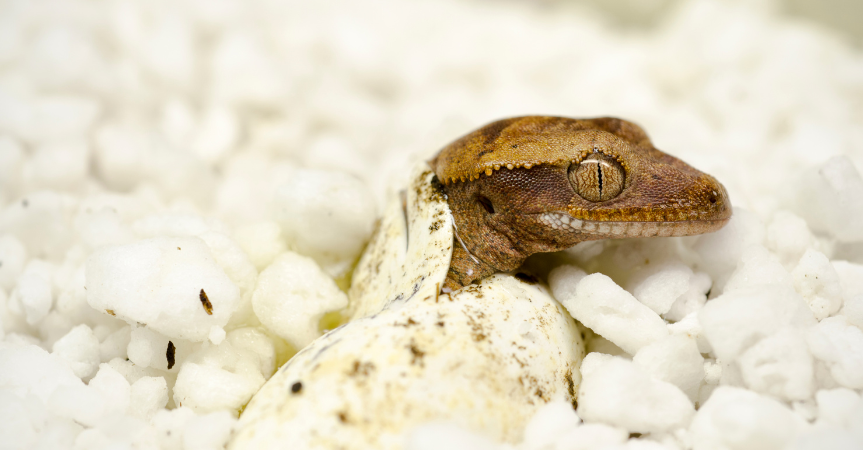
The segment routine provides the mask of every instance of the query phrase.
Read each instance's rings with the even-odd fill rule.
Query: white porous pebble
[[[772,288],[768,287],[754,287],[737,289],[726,293],[708,302],[698,314],[699,321],[702,325],[704,334],[718,358],[725,361],[732,361],[748,348],[756,343],[761,339],[774,333],[785,327],[805,328],[814,325],[815,321],[811,311],[799,295],[789,288],[778,286]]]
[[[801,418],[809,422],[814,421],[818,413],[817,408],[815,401],[810,398],[805,400],[799,401],[795,401],[791,403],[791,409]]]
[[[845,297],[854,296],[858,294],[863,294],[863,264],[859,264],[840,260],[835,260],[830,262],[839,277],[839,283],[842,288],[842,293]]]
[[[851,263],[847,261],[833,261],[832,265],[838,275],[844,301],[843,308],[841,312],[850,322],[863,330],[863,265]]]
[[[44,407],[39,400],[33,397],[27,399],[20,397],[8,389],[0,389],[0,426],[0,440],[9,448],[24,448],[33,447],[38,440],[39,432],[35,427],[29,413],[31,404],[41,410],[35,411],[37,419],[43,419],[45,415]]]
[[[175,97],[166,101],[161,110],[159,126],[166,139],[174,146],[183,146],[188,145],[196,125],[197,117],[191,106],[186,101]]]
[[[37,146],[31,159],[25,168],[25,183],[29,184],[36,188],[53,189],[71,191],[78,191],[84,186],[88,173],[90,158],[90,149],[88,143],[76,139],[44,143]]]
[[[709,275],[704,272],[696,272],[689,280],[689,286],[687,290],[675,300],[668,312],[662,316],[668,321],[678,322],[702,308],[707,299],[707,294],[711,289],[713,283]]]
[[[587,421],[597,421],[642,433],[655,432],[664,432],[687,426],[695,412],[692,403],[680,389],[670,383],[652,379],[634,363],[619,357],[607,356],[597,361],[593,361],[597,354],[591,353],[585,358],[582,371],[583,378],[578,395],[578,415]]]
[[[257,270],[248,257],[237,243],[229,237],[221,232],[209,231],[199,236],[207,245],[216,261],[228,277],[240,291],[240,299],[228,325],[232,327],[257,323],[253,317],[251,298],[255,285],[256,279],[258,275]],[[213,344],[218,344],[220,339],[224,337],[225,332],[222,326],[212,325],[208,337]]]
[[[163,372],[156,369],[138,366],[131,361],[124,358],[115,358],[107,363],[109,365],[124,376],[130,384],[130,385],[145,376],[162,376],[167,375]]]
[[[782,286],[793,287],[792,276],[776,257],[761,245],[752,245],[743,251],[737,267],[732,273],[723,288],[723,292],[731,292],[738,289],[756,286],[767,287]]]
[[[106,415],[106,399],[96,390],[82,385],[80,386],[63,386],[54,390],[46,405],[60,416],[66,418],[73,420],[87,427],[92,427],[98,424]]]
[[[263,384],[271,373],[262,373],[262,359],[272,359],[274,355],[263,355],[245,348],[234,346],[229,338],[218,345],[205,346],[188,357],[180,369],[173,391],[175,404],[186,406],[199,413],[206,413],[222,410],[238,411]]]
[[[181,367],[174,390],[174,401],[177,405],[186,406],[196,412],[203,413],[224,409],[237,410],[251,398],[265,380],[259,374],[250,376],[225,370],[221,368],[191,362],[187,362]]]
[[[94,134],[94,148],[95,165],[99,178],[114,190],[127,191],[142,186],[152,189],[160,196],[179,199],[196,204],[206,204],[210,201],[214,187],[214,177],[207,165],[187,152],[173,151],[161,137],[130,121],[124,122],[108,122],[98,128]]]
[[[237,419],[229,411],[222,410],[192,418],[187,424],[183,431],[183,449],[188,450],[206,450],[224,448],[233,432]]]
[[[843,314],[850,323],[863,330],[863,294],[858,294],[846,299],[844,303]]]
[[[863,265],[854,263],[847,261],[838,260],[830,262],[838,275],[841,288],[846,299],[863,293]]]
[[[810,350],[816,358],[826,363],[834,379],[842,386],[854,389],[863,389],[863,330],[849,323],[845,317],[838,316],[825,319],[809,331],[807,338]]]
[[[148,145],[151,141],[146,134],[129,126],[122,126],[115,124],[107,124],[102,126],[94,132],[95,152],[95,162],[97,173],[102,181],[112,188],[121,191],[129,190],[137,185],[141,180],[146,178],[146,172],[142,171],[149,150]]]
[[[236,242],[226,235],[222,233],[214,231],[210,231],[202,234],[199,236],[207,245],[213,257],[226,274],[239,289],[244,300],[248,300],[246,297],[250,295],[253,289],[257,275],[257,270],[243,250]]]
[[[824,254],[813,250],[808,250],[801,258],[798,264],[791,273],[795,289],[804,299],[812,310],[816,319],[821,320],[837,312],[842,305],[842,292],[838,275],[828,259]]]
[[[790,446],[786,447],[789,450],[819,450],[823,449],[840,450],[855,450],[860,449],[863,442],[859,437],[850,432],[843,430],[819,430],[804,435],[797,438]]]
[[[235,112],[230,108],[221,105],[208,108],[204,113],[196,135],[192,139],[190,146],[191,151],[197,155],[200,160],[211,164],[223,160],[234,147],[241,131]]]
[[[129,406],[131,389],[129,383],[124,376],[108,364],[101,364],[95,377],[88,383],[88,388],[96,390],[101,396],[105,403],[105,413],[114,416],[119,416],[125,414]]]
[[[252,302],[255,313],[264,325],[278,335],[299,349],[305,346],[320,335],[318,323],[325,313],[347,307],[347,297],[312,259],[290,252],[285,252],[261,273],[252,298]]]
[[[290,178],[296,169],[296,164],[284,159],[273,160],[264,153],[243,152],[223,162],[224,178],[215,195],[215,209],[223,220],[241,227],[261,222],[273,222],[272,198],[278,186]],[[272,145],[286,145],[280,142]]]
[[[233,103],[260,106],[268,106],[280,101],[285,94],[284,84],[279,78],[279,73],[275,62],[261,44],[254,34],[244,30],[224,33],[216,44],[211,63],[211,70],[214,76],[215,92],[216,98]]]
[[[643,371],[655,379],[667,382],[676,386],[688,396],[693,403],[697,398],[699,388],[705,376],[704,369],[704,359],[699,352],[695,339],[681,335],[671,335],[641,348],[633,357],[633,362]]]
[[[777,255],[786,267],[797,263],[805,251],[814,245],[814,239],[805,220],[790,212],[782,210],[776,213],[767,227],[765,245]]]
[[[692,270],[684,264],[671,262],[653,267],[636,276],[634,280],[630,280],[631,285],[628,289],[636,299],[647,306],[658,314],[666,314],[678,298],[690,289],[690,280],[693,276]]]
[[[554,450],[589,450],[602,448],[606,448],[625,443],[629,437],[629,433],[626,429],[619,427],[615,427],[600,423],[581,424],[575,428],[556,436]]]
[[[168,347],[168,342],[172,342],[169,338],[154,331],[147,327],[133,327],[130,333],[130,337],[127,349],[128,359],[138,366],[143,367],[149,367],[166,370],[168,364],[166,355]]]
[[[9,136],[2,136],[0,139],[0,201],[4,204],[13,200],[12,194],[17,194],[18,184],[20,180],[22,163],[24,159],[24,152],[20,144]]]
[[[668,447],[659,442],[648,440],[642,440],[632,439],[623,444],[607,447],[608,450],[667,450]]]
[[[12,234],[25,245],[28,255],[48,259],[62,259],[75,237],[69,220],[73,211],[74,201],[72,197],[52,191],[41,190],[33,192],[6,206],[4,210],[0,211],[0,234]]]
[[[53,302],[52,289],[50,277],[51,274],[44,271],[35,271],[25,270],[18,281],[17,289],[14,294],[26,314],[26,319],[29,324],[36,324],[45,318],[50,310]]]
[[[26,345],[7,343],[0,343],[0,367],[4,367],[0,374],[0,387],[12,392],[20,397],[25,397],[32,393],[44,403],[59,386],[70,386],[77,387],[83,385],[81,381],[64,361],[58,357],[49,353],[35,345]]]
[[[571,403],[564,401],[552,401],[539,409],[537,412],[526,426],[524,432],[523,445],[530,448],[544,448],[553,444],[560,435],[574,428],[580,424],[580,420],[578,416],[575,412]]]
[[[0,287],[8,291],[14,287],[17,281],[18,276],[23,272],[27,255],[27,251],[24,245],[14,235],[8,234],[0,236]]]
[[[179,339],[169,338],[146,327],[133,327],[127,349],[128,359],[141,369],[153,369],[170,372],[176,374],[185,359],[193,352],[200,348],[201,344]],[[171,366],[168,356],[169,352],[173,355],[174,366]]]
[[[776,400],[736,387],[721,386],[714,390],[710,398],[696,413],[690,429],[694,450],[733,449],[773,449],[780,450],[793,440],[798,431],[801,420],[788,408]]]
[[[261,375],[267,378],[272,374],[275,369],[276,349],[271,339],[259,329],[249,327],[232,330],[227,336],[227,340],[233,348],[242,354],[244,358],[249,358],[256,363],[257,369]]]
[[[54,343],[51,352],[69,363],[76,376],[83,379],[88,379],[95,374],[97,368],[100,362],[100,344],[93,332],[86,324],[82,324],[75,327],[67,334]]]
[[[129,326],[124,326],[109,335],[99,344],[100,360],[102,362],[108,362],[114,359],[114,358],[125,357],[131,338],[131,334],[132,328]]]
[[[825,232],[842,241],[863,241],[863,228],[858,225],[863,222],[863,179],[851,159],[843,155],[832,157],[819,167],[809,169],[798,182],[793,185],[797,190],[794,200],[795,209],[809,224],[813,230]]]
[[[687,338],[694,339],[700,353],[709,353],[711,348],[709,343],[704,336],[702,327],[698,319],[698,312],[692,312],[675,323],[667,325],[671,334],[686,336]]]
[[[166,236],[174,236],[178,237],[193,236],[200,236],[212,231],[228,234],[227,226],[222,222],[218,220],[210,218],[206,218],[196,214],[186,213],[163,213],[159,214],[150,214],[135,220],[132,224],[133,231],[139,236],[147,238],[151,237]]]
[[[97,427],[87,429],[83,431],[75,438],[74,450],[97,449],[108,449],[115,445],[121,448],[154,448],[157,444],[157,439],[151,429],[145,422],[130,416],[120,415],[101,421]]]
[[[95,309],[113,314],[131,324],[140,323],[169,337],[198,341],[206,340],[213,326],[223,327],[240,304],[239,289],[216,263],[208,247],[199,238],[152,238],[132,244],[104,248],[95,252],[87,261],[87,301]],[[209,307],[203,300],[205,294]]]
[[[139,419],[147,421],[152,418],[155,413],[166,406],[168,399],[168,387],[165,378],[145,376],[140,378],[131,385],[130,390],[130,394],[129,413]]]
[[[587,351],[593,353],[595,352],[614,356],[631,357],[625,351],[610,341],[598,335],[594,334],[588,342],[587,345]]]
[[[158,411],[153,417],[150,422],[155,429],[158,442],[160,448],[175,450],[183,450],[183,437],[185,428],[196,415],[190,408],[181,406],[169,410],[163,409]]]
[[[237,229],[234,234],[234,238],[248,256],[251,261],[260,272],[276,259],[275,258],[286,250],[286,246],[279,225],[274,222],[268,221],[247,225]]]
[[[87,246],[94,249],[102,246],[126,244],[133,242],[135,237],[129,225],[123,222],[123,218],[117,210],[109,206],[93,207],[81,205],[74,220],[75,228],[81,238]]]
[[[608,277],[602,274],[585,275],[583,271],[572,266],[563,266],[554,270],[549,276],[549,284],[556,299],[564,305],[573,317],[630,354],[635,354],[639,349],[668,335],[668,331],[664,321],[652,310],[638,301]]]
[[[730,273],[737,265],[743,252],[753,244],[760,244],[764,241],[765,235],[764,226],[760,218],[751,212],[739,207],[735,207],[730,221],[719,231],[698,237],[693,247],[701,259],[703,268],[720,286],[724,284]]]
[[[805,335],[801,330],[789,327],[781,330],[774,334],[763,339],[745,351],[739,358],[739,366],[745,385],[754,391],[774,396],[787,401],[808,399],[812,396],[814,385],[814,362],[806,343]]]
[[[25,131],[27,140],[31,142],[46,142],[63,140],[73,137],[80,136],[91,128],[99,113],[100,107],[97,100],[74,95],[48,95],[35,98],[32,107],[32,128]],[[62,42],[76,41],[83,46],[91,45],[82,39],[80,33],[51,30],[42,34],[39,44],[43,44],[50,40],[55,44]],[[56,47],[45,56],[57,65],[48,70],[54,74],[67,71],[70,66],[58,63],[57,57],[65,52]],[[38,50],[45,50],[45,48],[37,45]],[[60,69],[56,73],[52,69]]]
[[[276,220],[280,225],[286,239],[297,252],[313,258],[331,275],[338,276],[346,272],[349,265],[357,258],[373,229],[376,211],[374,200],[367,188],[359,179],[344,173],[307,169],[297,171],[275,191],[273,207]]]
[[[816,392],[815,397],[817,404],[817,414],[819,422],[827,423],[839,427],[845,427],[849,425],[849,419],[856,408],[863,406],[860,395],[855,391],[845,388],[837,388],[835,389],[826,389]]]

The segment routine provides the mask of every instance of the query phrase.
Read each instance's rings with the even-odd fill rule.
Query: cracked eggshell
[[[440,418],[498,441],[516,443],[522,438],[523,427],[541,406],[553,400],[573,401],[581,379],[578,367],[584,355],[583,343],[573,320],[542,285],[532,284],[508,275],[497,275],[451,294],[438,295],[448,267],[452,243],[451,217],[445,200],[433,186],[433,175],[425,165],[408,191],[405,211],[397,201],[389,209],[356,271],[351,296],[354,320],[312,342],[279,370],[254,397],[243,412],[231,449],[305,448],[403,449],[407,433],[416,426]]]
[[[404,430],[431,420],[448,419],[502,441],[519,442],[523,426],[540,406],[552,400],[571,400],[580,380],[577,367],[584,353],[574,323],[542,287],[525,283],[510,276],[496,275],[479,286],[470,286],[451,295],[416,297],[397,308],[387,308],[377,314],[350,323],[321,337],[287,363],[256,395],[241,417],[239,433],[231,449],[304,448],[360,448],[378,449],[401,448]]]
[[[392,198],[379,225],[353,274],[353,282],[349,292],[350,303],[349,307],[350,317],[355,319],[375,313],[395,302],[402,302],[416,296],[436,295],[440,290],[449,268],[454,237],[451,212],[435,175],[425,164],[412,175],[412,181],[403,198]]]

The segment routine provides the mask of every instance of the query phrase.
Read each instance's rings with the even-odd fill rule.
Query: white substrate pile
[[[659,147],[716,176],[727,186],[736,209],[732,222],[717,234],[693,238],[584,243],[567,252],[536,259],[539,267],[551,268],[548,279],[554,295],[582,325],[589,339],[576,413],[568,404],[550,403],[527,425],[519,449],[838,449],[863,447],[863,120],[863,57],[822,31],[783,21],[763,1],[756,7],[709,1],[686,3],[655,30],[621,35],[586,12],[489,3],[332,1],[323,3],[162,1],[56,2],[30,0],[0,4],[0,448],[126,448],[207,449],[225,446],[239,410],[282,362],[340,320],[349,272],[368,237],[385,193],[403,184],[411,164],[473,127],[503,116],[536,113],[577,117],[613,114],[642,123]],[[510,448],[445,423],[432,423],[406,435],[407,448]]]

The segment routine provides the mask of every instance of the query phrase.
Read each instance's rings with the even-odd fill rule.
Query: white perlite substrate
[[[328,329],[369,312],[367,305],[345,305],[350,274],[388,199],[407,184],[410,167],[453,139],[496,118],[534,113],[580,117],[616,115],[642,124],[658,147],[717,177],[728,188],[736,214],[719,233],[699,237],[583,243],[567,251],[529,261],[559,304],[581,324],[587,347],[577,409],[553,400],[519,423],[521,441],[502,443],[453,421],[435,420],[387,438],[409,449],[629,450],[860,449],[863,440],[863,55],[826,31],[782,17],[772,2],[682,1],[655,28],[621,33],[593,14],[570,7],[467,1],[280,2],[267,0],[55,2],[32,0],[0,2],[0,449],[212,449],[225,447],[235,434],[239,411],[284,362]]]

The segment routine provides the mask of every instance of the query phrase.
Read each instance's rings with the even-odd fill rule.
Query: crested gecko
[[[496,272],[515,270],[533,253],[563,250],[582,241],[612,238],[694,235],[718,230],[730,220],[732,209],[726,190],[716,179],[655,148],[644,131],[635,123],[615,118],[577,119],[541,116],[525,116],[496,121],[466,135],[443,148],[429,163],[442,185],[453,216],[455,234],[452,257],[442,292],[448,292],[478,281]]]

